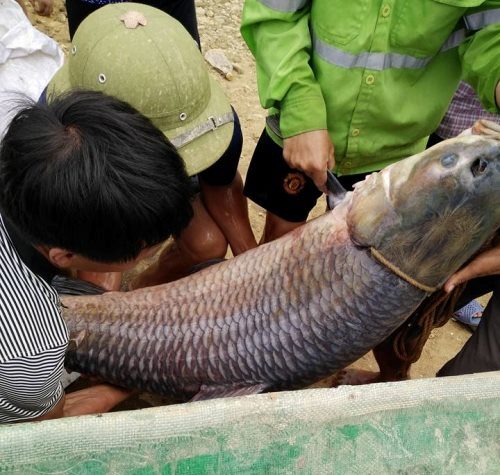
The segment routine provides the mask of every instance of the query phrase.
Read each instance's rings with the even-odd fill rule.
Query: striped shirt
[[[0,215],[0,423],[36,418],[50,411],[57,403],[63,395],[63,389],[60,381],[64,363],[64,357],[68,341],[68,331],[60,311],[60,303],[56,292],[44,281],[36,275],[23,263],[13,245]]]
[[[482,107],[481,103],[472,86],[462,81],[454,95],[446,114],[436,132],[439,137],[443,139],[448,139],[456,136],[465,130],[473,126],[476,121],[480,119],[486,119],[494,122],[500,124],[500,115],[491,113],[487,111]]]

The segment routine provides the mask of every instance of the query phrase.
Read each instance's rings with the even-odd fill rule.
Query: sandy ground
[[[203,51],[215,48],[222,49],[230,60],[238,66],[238,72],[231,81],[226,80],[213,70],[211,72],[225,89],[241,119],[245,141],[240,166],[241,174],[245,175],[251,155],[264,124],[265,113],[259,104],[256,85],[254,62],[239,33],[239,20],[244,0],[198,0],[196,4]],[[421,358],[413,367],[411,373],[413,378],[433,377],[438,369],[447,361],[457,353],[470,336],[470,331],[453,321],[449,321],[444,327],[433,331]],[[34,25],[60,43],[63,49],[67,54],[69,41],[64,3],[62,0],[55,0],[54,10],[50,18],[36,16],[28,4],[29,15]],[[250,217],[256,236],[260,236],[263,227],[264,213],[262,209],[250,202]],[[352,365],[359,368],[376,370],[377,366],[372,356],[368,354]],[[324,208],[324,200],[320,202],[312,214],[319,215]],[[149,398],[143,397],[144,405],[148,405]]]

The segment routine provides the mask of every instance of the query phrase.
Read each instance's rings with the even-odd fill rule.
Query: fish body
[[[69,309],[79,306],[78,319],[66,318],[72,335],[85,335],[76,350],[68,353],[66,365],[77,371],[98,375],[108,381],[161,394],[194,396],[203,385],[236,388],[264,384],[271,389],[300,386],[340,369],[359,357],[391,333],[418,305],[425,295],[372,259],[367,249],[356,247],[349,238],[344,217],[345,207],[326,214],[274,243],[264,245],[237,258],[210,267],[196,274],[170,284],[123,293],[108,293],[101,296],[68,298],[63,301]]]
[[[428,294],[422,287],[439,286],[473,254],[500,226],[500,143],[497,138],[474,137],[463,138],[393,165],[379,174],[372,175],[331,211],[279,239],[175,282],[125,293],[113,291],[99,296],[63,297],[63,315],[68,325],[73,343],[68,351],[66,365],[71,369],[123,386],[186,399],[203,399],[219,396],[302,387],[350,364],[386,338],[414,311]],[[371,255],[374,248],[394,265],[392,270]],[[459,233],[450,226],[459,226]]]

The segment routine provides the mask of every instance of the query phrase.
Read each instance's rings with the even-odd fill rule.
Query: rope
[[[396,275],[415,287],[425,292],[430,294],[435,292],[439,287],[434,287],[428,286],[419,282],[407,274],[398,267],[386,259],[379,251],[372,247],[370,249],[372,256],[389,269]]]
[[[409,364],[416,362],[419,358],[432,330],[445,325],[452,316],[461,295],[467,284],[465,283],[456,286],[452,292],[448,293],[442,291],[436,292],[436,288],[429,287],[416,281],[391,263],[374,248],[370,248],[373,256],[397,275],[412,285],[426,292],[433,292],[417,309],[386,341],[392,340],[393,352],[400,360]],[[500,231],[498,231],[486,241],[476,255],[487,250],[500,245]]]

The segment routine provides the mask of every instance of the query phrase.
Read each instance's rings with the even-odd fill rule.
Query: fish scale
[[[64,298],[64,315],[72,336],[84,334],[76,349],[68,352],[66,366],[73,370],[98,376],[112,383],[162,394],[192,397],[202,386],[235,387],[265,383],[270,389],[301,386],[342,368],[362,355],[394,330],[418,305],[425,295],[374,261],[365,250],[354,246],[345,231],[344,208],[326,214],[277,242],[262,246],[239,257],[213,266],[179,281],[154,288],[92,296]],[[388,302],[384,293],[372,292],[374,287],[399,289]],[[347,261],[354,263],[349,279],[335,273],[342,271]],[[164,364],[146,364],[139,368],[141,356],[148,360],[154,359]],[[351,324],[371,320],[375,325]],[[164,329],[159,343],[157,328]],[[365,297],[368,285],[371,295],[369,301]],[[97,316],[101,324],[97,328],[93,323]],[[336,230],[333,240],[331,229]],[[379,305],[383,298],[386,305]]]
[[[198,399],[300,387],[343,368],[380,343],[408,318],[431,290],[442,285],[448,277],[473,256],[500,228],[500,134],[493,128],[488,136],[463,136],[447,141],[371,175],[331,211],[279,239],[172,283],[125,293],[113,292],[95,296],[63,297],[63,316],[67,323],[73,344],[69,345],[66,361],[67,368],[125,387],[141,389],[169,396]],[[483,122],[479,130],[489,128]],[[466,231],[449,232],[454,228]]]

